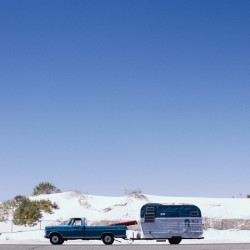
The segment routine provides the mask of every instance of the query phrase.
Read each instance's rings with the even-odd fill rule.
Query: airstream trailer
[[[168,239],[170,244],[179,244],[182,239],[202,239],[203,230],[201,210],[197,206],[193,205],[167,205],[155,203],[149,203],[142,206],[140,216],[140,221],[141,227],[143,234],[143,239],[154,239],[158,240],[162,239]]]

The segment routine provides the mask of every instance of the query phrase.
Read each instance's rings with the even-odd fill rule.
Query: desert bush
[[[4,221],[8,219],[9,217],[13,217],[13,223],[16,225],[34,225],[42,216],[42,212],[48,213],[52,213],[54,209],[58,209],[58,205],[48,200],[31,201],[27,196],[17,195],[14,199],[3,202],[0,205],[0,220]],[[41,183],[35,187],[33,193],[34,195],[57,192],[61,191],[49,183]]]
[[[91,208],[91,205],[88,200],[88,197],[83,194],[81,194],[78,200],[81,206],[82,206],[86,208]]]
[[[58,209],[58,205],[48,200],[32,201],[28,198],[24,196],[16,196],[14,200],[16,208],[13,213],[13,223],[16,225],[27,225],[31,226],[36,224],[38,220],[42,217],[42,212],[48,213],[52,213],[53,208],[54,209]]]
[[[16,203],[12,200],[7,200],[9,201],[5,201],[0,204],[0,220],[3,221],[8,220],[8,218],[13,211],[16,207],[15,205]]]
[[[145,195],[143,195],[142,191],[138,189],[139,190],[125,190],[126,195],[134,198],[143,199],[147,199]]]
[[[53,208],[54,209],[58,209],[59,208],[57,204],[55,203],[50,202],[52,201],[46,200],[41,200],[39,201],[35,201],[38,206],[40,210],[46,213],[52,213]]]
[[[16,197],[15,195],[13,202],[15,207],[17,207],[28,199],[26,196],[21,195],[17,195]]]
[[[61,190],[57,188],[52,184],[48,182],[42,182],[36,186],[33,190],[33,191],[32,195],[36,196],[42,194],[48,194],[57,193],[61,192]]]
[[[36,221],[38,221],[42,216],[41,211],[37,202],[32,201],[25,197],[19,202],[18,206],[14,212],[13,215],[13,223],[16,225],[34,225]]]
[[[25,197],[21,195],[17,195],[14,199],[5,201],[0,204],[0,220],[5,221],[3,220],[8,220],[8,217],[13,214],[15,210],[18,206],[18,205],[22,199],[26,198]]]
[[[104,212],[106,213],[112,211],[112,208],[110,207],[106,207],[108,208],[104,208],[103,211]]]

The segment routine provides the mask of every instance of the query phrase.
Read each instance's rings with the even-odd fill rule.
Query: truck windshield
[[[62,221],[58,224],[61,225],[69,225],[71,219],[70,219],[66,221]]]

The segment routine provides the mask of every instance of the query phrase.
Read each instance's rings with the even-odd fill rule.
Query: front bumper
[[[50,239],[49,238],[49,233],[45,232],[44,238]]]

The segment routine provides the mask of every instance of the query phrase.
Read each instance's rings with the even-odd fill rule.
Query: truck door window
[[[81,220],[75,220],[73,224],[75,226],[81,226]]]

